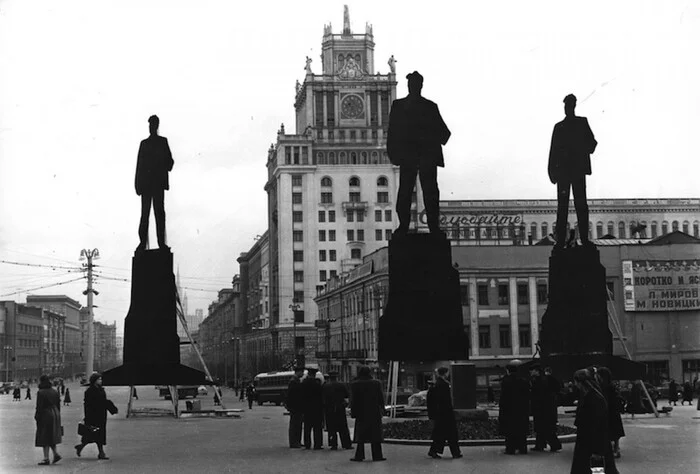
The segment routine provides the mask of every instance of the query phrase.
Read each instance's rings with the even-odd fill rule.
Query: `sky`
[[[267,228],[266,155],[281,123],[293,134],[295,81],[304,81],[305,56],[312,57],[312,71],[319,74],[323,25],[331,23],[335,34],[343,28],[343,5],[348,4],[353,32],[364,33],[366,23],[373,24],[376,72],[388,73],[388,56],[395,55],[399,98],[407,94],[405,75],[417,69],[425,77],[423,95],[436,102],[453,135],[444,149],[446,168],[438,173],[442,199],[554,199],[556,194],[545,173],[552,128],[563,116],[563,97],[571,92],[578,96],[577,114],[587,116],[599,145],[592,159],[593,174],[588,179],[588,198],[698,197],[698,135],[700,127],[700,6],[697,2],[610,1],[566,2],[504,0],[497,2],[432,1],[428,10],[422,2],[309,0],[240,2],[220,1],[120,1],[0,0],[0,300],[25,301],[27,294],[66,294],[86,305],[85,280],[63,283],[80,277],[80,250],[98,248],[95,319],[123,326],[129,303],[131,258],[138,243],[140,200],[133,187],[138,143],[148,135],[147,117],[156,113],[161,119],[160,134],[168,138],[175,162],[165,200],[168,237],[192,311],[206,308],[238,271],[237,256],[248,250]]]

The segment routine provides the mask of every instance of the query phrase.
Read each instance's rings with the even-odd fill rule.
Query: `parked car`
[[[207,388],[203,385],[199,386],[197,391],[198,395],[202,395],[205,396],[209,393],[208,392]]]
[[[12,389],[14,384],[13,382],[4,382],[0,383],[0,393],[4,394],[8,394]]]

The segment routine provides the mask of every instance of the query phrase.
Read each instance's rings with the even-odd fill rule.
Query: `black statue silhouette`
[[[553,132],[549,158],[548,170],[550,181],[557,186],[557,198],[558,202],[556,226],[556,247],[561,248],[565,246],[568,215],[569,197],[572,189],[578,222],[579,234],[583,243],[588,244],[589,214],[586,193],[586,183],[585,176],[591,174],[590,154],[595,151],[597,143],[586,118],[575,116],[576,98],[572,93],[564,97],[565,119],[555,125]]]
[[[135,180],[136,193],[141,196],[141,218],[139,228],[140,243],[136,251],[146,250],[148,242],[148,231],[151,202],[153,204],[158,244],[160,248],[167,248],[166,243],[164,199],[164,191],[169,189],[168,173],[173,167],[174,163],[167,139],[158,135],[159,119],[155,114],[148,119],[149,124],[150,136],[141,141],[138,156]]]
[[[409,93],[407,97],[395,100],[391,108],[387,141],[387,150],[391,163],[400,166],[400,181],[396,209],[400,224],[395,234],[404,234],[409,230],[411,199],[417,176],[419,174],[423,193],[428,225],[431,233],[440,233],[439,224],[439,191],[437,183],[437,166],[444,167],[444,159],[441,146],[446,144],[451,134],[440,114],[437,104],[421,96],[423,77],[415,71],[407,76]]]

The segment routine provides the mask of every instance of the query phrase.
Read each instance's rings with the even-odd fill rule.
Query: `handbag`
[[[100,428],[96,426],[92,426],[88,425],[83,422],[78,422],[78,433],[80,436],[89,437],[95,436],[99,432]]]
[[[603,456],[596,458],[595,456],[591,456],[590,463],[591,474],[605,474],[605,460]]]

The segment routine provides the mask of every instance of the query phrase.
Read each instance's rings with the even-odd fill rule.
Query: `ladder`
[[[396,418],[396,408],[398,384],[400,361],[390,361],[389,364],[388,380],[387,399],[387,403],[390,407],[390,412],[389,416],[392,418]]]

